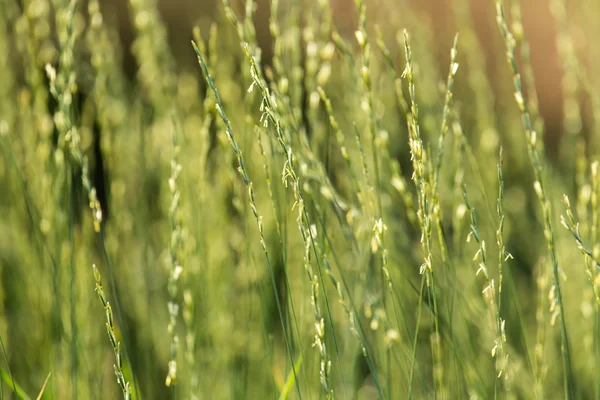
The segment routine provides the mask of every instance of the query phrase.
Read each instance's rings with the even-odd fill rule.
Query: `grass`
[[[440,41],[440,29],[421,10],[403,2],[402,14],[392,2],[355,1],[355,20],[342,21],[328,2],[221,2],[210,22],[202,18],[191,32],[192,46],[169,46],[170,31],[153,0],[130,0],[129,8],[134,37],[131,49],[123,47],[115,15],[98,0],[0,1],[0,53],[10,55],[0,59],[0,340],[2,347],[0,398],[88,399],[202,398],[356,399],[535,398],[600,399],[600,216],[598,54],[591,44],[598,34],[588,22],[600,9],[590,1],[549,0],[548,13],[556,24],[555,42],[560,60],[563,119],[558,123],[541,108],[543,81],[538,81],[523,2],[489,0],[489,25],[498,25],[490,38],[481,39],[468,1],[454,0],[449,20],[453,35]],[[259,23],[265,5],[270,9],[268,25]]]

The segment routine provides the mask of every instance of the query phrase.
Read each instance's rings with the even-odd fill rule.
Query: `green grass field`
[[[253,23],[256,4],[221,0],[213,20],[202,19],[177,52],[171,46],[155,0],[130,0],[128,6],[135,37],[132,47],[123,46],[116,17],[97,0],[0,0],[0,399],[448,399],[600,399],[600,50],[597,45],[600,2],[556,0],[546,2],[557,30],[545,40],[555,42],[560,66],[561,125],[546,124],[531,57],[536,51],[524,33],[518,0],[489,0],[491,38],[480,39],[468,0],[452,0],[451,13],[444,16],[457,35],[439,58],[434,21],[406,0],[347,2],[356,17],[353,32],[341,30],[328,1],[269,1],[269,26]],[[124,60],[132,53],[133,67]]]

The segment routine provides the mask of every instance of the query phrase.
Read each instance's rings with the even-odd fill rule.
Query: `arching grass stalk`
[[[102,286],[101,275],[95,264],[92,266],[94,277],[96,282],[95,289],[102,304],[106,312],[106,328],[115,356],[116,362],[114,366],[115,373],[117,377],[117,381],[123,393],[124,400],[128,400],[131,399],[131,390],[129,382],[125,379],[123,371],[123,359],[121,349],[121,344],[116,337],[114,326],[112,307],[107,299]]]
[[[300,178],[294,167],[294,159],[296,155],[299,161],[309,168],[303,168],[301,172],[308,180],[313,179],[320,185],[320,194],[330,203],[343,227],[345,235],[352,240],[344,212],[347,208],[347,204],[335,190],[323,165],[315,156],[310,147],[306,131],[299,126],[293,115],[293,109],[285,109],[289,113],[283,116],[277,109],[276,102],[283,103],[283,107],[290,107],[289,102],[282,100],[284,96],[275,87],[271,90],[268,86],[259,66],[260,48],[257,47],[254,27],[252,20],[254,9],[253,0],[246,0],[246,17],[243,23],[238,20],[228,0],[223,0],[226,15],[228,19],[236,28],[249,62],[252,82],[248,90],[250,93],[257,85],[263,97],[261,105],[262,116],[260,121],[267,127],[270,120],[276,128],[276,141],[280,146],[286,158],[282,175],[282,180],[287,188],[289,178],[292,182],[294,201],[292,209],[298,206],[299,212],[297,222],[303,240],[314,241],[312,225],[306,211],[301,189]],[[320,261],[313,244],[318,275],[323,291],[323,295],[332,332],[332,336],[338,361],[341,366],[341,359],[327,293],[325,289]],[[296,154],[292,154],[291,143],[297,137],[302,151]],[[328,364],[321,363],[321,371],[324,371],[323,366]],[[292,131],[296,132],[299,136],[291,135]],[[284,130],[284,126],[291,129]],[[318,101],[318,93],[315,93]],[[342,383],[344,378],[342,373]]]
[[[586,245],[580,231],[579,223],[575,219],[568,196],[564,194],[563,198],[566,209],[566,217],[561,214],[561,223],[573,236],[576,242],[578,248],[583,256],[586,267],[586,274],[591,284],[597,304],[600,305],[600,249],[596,242],[592,242],[594,247],[591,248]],[[598,162],[592,163],[592,178],[595,182],[593,183],[594,187],[592,191],[596,191],[596,198],[598,187]],[[597,197],[593,203],[592,207],[597,206]]]
[[[504,231],[505,217],[503,208],[504,192],[503,164],[504,162],[502,146],[499,151],[499,158],[497,166],[498,180],[498,196],[496,205],[496,209],[499,223],[496,232],[496,239],[498,250],[498,286],[497,303],[496,318],[498,334],[495,350],[493,355],[496,357],[496,366],[499,376],[504,372],[507,366],[509,356],[504,346],[506,339],[504,324],[505,320],[501,319],[502,304],[502,300],[503,278],[504,280],[503,269],[504,263],[513,257],[506,249],[503,236]]]
[[[358,340],[360,348],[372,373],[374,370],[373,361],[368,353],[367,344],[363,338],[364,334],[363,328],[360,320],[356,318],[356,309],[352,298],[348,289],[348,285],[341,275],[342,281],[338,280],[333,271],[328,255],[317,241],[315,247],[320,258],[322,258],[326,273],[329,278],[331,283],[336,289],[339,299],[339,301],[347,315],[349,320],[350,330],[354,337]],[[329,248],[335,263],[340,267],[340,262],[333,247],[325,222],[321,217],[322,213],[316,214],[321,218],[319,222],[325,237],[325,246]],[[312,203],[318,213],[319,204]],[[345,297],[347,292],[348,298]]]
[[[295,154],[300,164],[306,164],[307,168],[300,171],[307,180],[315,181],[321,186],[320,191],[322,196],[329,201],[336,214],[340,223],[347,229],[348,224],[344,216],[344,211],[347,211],[347,203],[335,189],[323,164],[315,155],[309,144],[309,140],[306,130],[300,124],[295,112],[287,98],[287,83],[280,88],[276,84],[269,88],[273,101],[283,104],[286,113],[277,112],[274,107],[272,110],[280,121],[281,125],[289,129],[282,130],[287,143],[292,143],[296,140],[301,150]],[[246,16],[243,22],[238,19],[230,4],[229,0],[222,0],[227,18],[236,29],[245,52],[250,54],[254,60],[260,64],[261,49],[257,46],[255,30],[252,20],[255,8],[252,0],[246,0]],[[326,46],[323,52],[324,61],[330,59],[333,55],[333,48]],[[265,81],[261,68],[256,68],[257,77]],[[318,93],[314,93],[318,102]],[[298,134],[292,136],[292,131]]]
[[[284,237],[279,222],[279,218],[286,222],[277,210],[269,175],[267,172],[267,183],[272,204],[278,233],[283,265],[283,273],[285,285],[284,291],[286,298],[286,303],[282,305],[281,321],[285,337],[289,337],[289,348],[294,348],[295,344],[293,331],[295,327],[300,354],[302,354],[303,348],[295,311],[289,276],[289,269],[287,265],[287,250],[284,244]],[[232,25],[236,28],[238,36],[243,43],[257,43],[256,30],[253,22],[257,6],[254,0],[245,0],[244,5],[245,16],[243,20],[238,19],[228,0],[222,0],[226,17]],[[272,3],[271,16],[269,27],[275,41],[273,61],[276,72],[283,68],[282,53],[282,46],[283,42],[280,38],[280,29],[278,20],[279,14],[279,4],[277,0]],[[283,101],[291,112],[286,116],[293,120],[292,106],[288,95],[289,83],[282,75],[280,85]],[[257,46],[253,49],[256,57],[261,58],[261,49]],[[295,360],[291,359],[292,375],[296,378]],[[247,69],[243,74],[244,82],[250,79]],[[259,137],[261,151],[264,157],[264,148]],[[293,379],[294,383],[299,387],[298,379]],[[302,368],[306,370],[306,364],[302,362]],[[252,117],[247,115],[248,121],[252,121]],[[215,46],[214,53],[220,53]],[[263,166],[266,171],[266,157]],[[289,312],[286,305],[290,307]],[[310,386],[308,395],[310,396]]]
[[[0,337],[0,347],[2,351],[3,357],[5,361],[8,370],[8,374],[10,378],[10,380],[12,384],[12,388],[14,392],[18,397],[20,389],[19,391],[17,384],[14,379],[10,366],[10,364],[6,351],[2,337],[1,335]],[[0,382],[1,384],[1,379]]]
[[[600,296],[599,289],[600,283],[598,280],[598,272],[600,268],[600,262],[592,249],[591,249],[585,244],[581,234],[579,224],[575,219],[568,196],[564,195],[563,199],[566,209],[566,213],[567,217],[561,214],[561,223],[573,236],[576,242],[577,246],[584,258],[587,269],[586,274],[592,286],[596,300],[600,305]]]
[[[535,177],[534,188],[542,207],[544,223],[544,234],[548,247],[553,269],[553,278],[554,282],[552,286],[554,318],[559,317],[560,321],[562,363],[564,379],[564,397],[569,400],[573,395],[568,334],[564,315],[563,300],[560,284],[560,276],[555,244],[555,235],[552,223],[552,208],[545,188],[542,163],[543,150],[538,152],[538,142],[537,133],[533,128],[527,102],[522,89],[522,83],[515,56],[516,46],[515,38],[507,26],[504,14],[504,10],[501,0],[495,0],[498,26],[505,41],[507,61],[512,71],[516,102],[521,112],[522,121],[525,132],[528,153]]]
[[[460,65],[456,62],[457,54],[458,34],[456,34],[454,39],[453,46],[450,52],[450,65],[448,73],[445,96],[440,133],[438,140],[438,151],[434,166],[434,180],[433,191],[437,205],[439,206],[438,190],[439,184],[439,178],[444,152],[444,144],[447,133],[449,129],[450,114],[453,94],[453,89],[454,79]]]
[[[373,377],[377,387],[379,390],[378,376],[375,367],[373,358],[369,352],[365,329],[360,319],[357,318],[358,311],[348,283],[343,274],[340,274],[340,280],[338,280],[334,274],[330,264],[329,258],[315,241],[316,248],[319,254],[322,254],[323,262],[331,282],[336,289],[340,301],[348,317],[350,326],[350,330],[354,337],[358,340],[361,351],[365,359],[369,371]],[[333,246],[332,239],[328,233],[327,228],[318,204],[313,202],[313,204],[316,209],[316,215],[322,230],[326,245],[330,250],[331,255],[338,268],[341,272],[342,264]],[[379,396],[382,397],[382,391]]]
[[[232,126],[226,114],[217,88],[197,44],[192,40],[192,45],[196,54],[205,79],[214,96],[216,101],[215,106],[217,111],[225,126],[228,139],[238,163],[238,171],[248,191],[250,206],[256,221],[260,237],[260,241],[266,260],[272,284],[279,317],[289,358],[292,366],[295,365],[289,337],[284,322],[284,318],[279,293],[265,239],[262,218],[257,208],[255,200],[255,194],[252,182],[247,173],[242,153],[235,138]],[[302,397],[295,369],[293,367],[294,379],[299,398]]]
[[[502,243],[502,235],[504,224],[504,216],[502,210],[503,186],[503,182],[501,170],[502,158],[502,153],[500,153],[500,160],[498,165],[499,187],[499,194],[497,206],[499,217],[499,227],[496,233],[496,238],[499,245],[499,274],[498,287],[490,274],[485,240],[480,236],[475,209],[469,199],[466,185],[463,181],[463,198],[471,217],[470,231],[466,241],[474,238],[478,245],[478,249],[473,259],[474,261],[478,261],[478,267],[476,275],[483,274],[486,285],[482,292],[485,299],[488,303],[490,311],[494,315],[495,323],[496,336],[494,346],[491,351],[492,357],[496,358],[496,375],[494,383],[494,398],[497,398],[498,394],[499,379],[505,372],[508,359],[508,355],[505,348],[506,341],[505,324],[505,320],[501,318],[500,311],[501,304],[500,299],[502,288],[502,265],[508,256]]]
[[[282,256],[282,260],[284,264],[284,268],[287,268],[286,263],[287,265],[286,247],[284,243],[284,236],[279,219],[279,213],[274,193],[273,186],[266,153],[262,137],[262,131],[265,127],[255,125],[255,130],[257,134],[258,142],[260,151],[263,161],[263,169],[264,171],[271,203]],[[303,352],[303,347],[297,322],[297,316],[293,297],[291,290],[287,290],[287,300],[290,305],[290,310],[291,314],[287,317],[292,321],[289,323],[291,326],[293,321],[301,353]],[[291,289],[291,285],[289,280],[289,276],[286,272],[284,276],[286,287]],[[303,362],[303,370],[306,371]],[[291,368],[296,368],[293,364]],[[290,325],[289,330],[293,329]]]
[[[291,181],[294,200],[293,209],[298,208],[297,224],[305,246],[304,259],[304,264],[311,286],[311,295],[315,316],[315,345],[319,350],[321,359],[320,366],[320,380],[327,399],[334,398],[334,389],[330,381],[331,369],[331,364],[324,339],[325,331],[324,319],[321,315],[318,300],[319,280],[323,285],[323,280],[319,261],[317,256],[318,275],[313,272],[310,260],[309,248],[314,247],[314,241],[317,234],[316,226],[311,225],[306,210],[299,177],[294,167],[294,155],[292,150],[285,141],[281,120],[275,115],[275,99],[263,80],[259,76],[258,68],[255,58],[250,53],[249,47],[245,46],[246,54],[250,61],[251,75],[253,80],[249,90],[257,86],[263,98],[260,107],[262,113],[261,122],[267,127],[270,121],[275,127],[276,133],[276,139],[286,157],[282,174],[282,182],[287,186]],[[323,291],[327,308],[327,312],[333,330],[333,323],[324,286]],[[334,342],[337,346],[334,332],[332,332]]]
[[[291,209],[299,207],[299,211],[297,221],[300,232],[305,241],[310,240],[315,257],[319,281],[323,289],[323,294],[332,333],[331,334],[335,348],[338,361],[340,361],[340,354],[327,293],[325,289],[323,274],[319,257],[316,249],[315,240],[316,226],[312,225],[305,207],[300,175],[296,172],[295,164],[297,160],[293,151],[286,139],[289,135],[285,133],[277,108],[276,97],[274,93],[270,91],[261,73],[257,62],[250,52],[249,46],[245,45],[246,54],[249,60],[251,73],[253,80],[250,90],[257,87],[262,95],[261,109],[262,113],[261,120],[267,127],[271,123],[275,128],[275,138],[285,156],[284,167],[282,174],[282,181],[286,186],[291,182],[295,202]],[[321,193],[326,199],[335,201],[337,195],[333,191],[331,184],[328,179],[321,188]],[[370,367],[371,373],[380,396],[383,396],[375,371]],[[321,373],[326,365],[321,361]],[[332,391],[326,394],[331,395]],[[342,372],[342,381],[344,380]]]
[[[177,134],[173,125],[172,140],[171,174],[168,180],[169,187],[172,197],[169,209],[169,220],[171,231],[169,246],[169,275],[167,288],[169,293],[168,310],[169,316],[168,331],[171,340],[170,347],[170,352],[171,358],[168,363],[168,372],[165,382],[166,386],[176,385],[177,381],[177,356],[179,345],[179,337],[176,331],[180,305],[179,307],[178,296],[180,283],[180,279],[183,269],[181,258],[179,254],[182,246],[182,233],[181,222],[178,214],[181,194],[177,183],[182,167],[179,163],[179,154],[180,150],[177,140]]]
[[[182,312],[186,330],[185,355],[189,372],[190,390],[190,400],[200,400],[201,375],[198,366],[197,351],[198,345],[197,334],[202,330],[198,328],[207,326],[197,316],[196,308],[200,306],[201,302],[200,292],[202,287],[199,270],[194,268],[185,268],[183,276],[184,283],[183,298],[183,307]],[[209,95],[210,88],[206,88],[204,99],[202,103],[203,113],[203,120],[199,135],[203,143],[196,157],[198,161],[198,173],[199,181],[196,187],[201,188],[207,186],[207,166],[209,147],[210,128],[216,117],[213,97]],[[202,210],[207,203],[207,190],[199,190],[194,192],[198,194],[198,202],[201,206],[200,210],[194,209],[198,214],[194,216],[196,232],[196,237],[200,238],[201,247],[200,254],[201,264],[207,264],[206,238],[208,235],[204,217]],[[216,24],[212,24],[210,33],[212,41],[216,35]],[[197,40],[202,53],[206,55],[204,41]]]
[[[467,141],[460,121],[456,120],[453,126],[455,137],[460,150],[460,154],[467,157],[470,166],[478,179],[480,191],[483,195],[485,204],[489,218],[493,218],[498,215],[498,209],[494,210],[488,205],[492,202],[488,200],[485,188],[484,173],[478,165],[473,150]],[[508,285],[516,312],[518,317],[521,339],[525,346],[526,361],[531,370],[532,375],[536,374],[531,350],[533,346],[528,345],[529,340],[525,330],[526,320],[517,293],[517,289],[515,281],[515,277],[511,274],[511,270],[507,269],[503,276],[503,283],[505,278]],[[461,174],[461,179],[457,183],[458,188],[457,195],[462,196],[462,176],[464,176],[464,170]],[[545,301],[545,294],[539,298]],[[502,197],[505,195],[502,190]]]
[[[436,337],[432,337],[432,344],[431,348],[434,367],[434,396],[436,396],[442,381],[441,346],[438,317],[438,312],[432,263],[432,221],[431,184],[427,179],[428,174],[427,169],[429,155],[424,147],[420,132],[419,122],[413,71],[412,56],[408,32],[404,29],[404,41],[406,65],[403,75],[408,81],[409,93],[411,104],[411,117],[409,121],[409,143],[413,168],[413,174],[412,178],[417,188],[418,206],[417,216],[421,230],[421,243],[424,256],[424,261],[420,268],[420,273],[424,280],[421,285],[421,293],[425,285],[428,291],[430,300],[433,305],[433,320]],[[416,347],[414,347],[410,381],[409,386],[409,393],[412,397],[412,380]],[[421,305],[422,297],[419,297],[419,311]],[[415,344],[417,339],[418,329],[415,335]]]
[[[366,158],[359,130],[356,124],[354,124],[355,137],[359,148],[362,162],[362,170],[368,185],[371,196],[371,202],[373,206],[373,226],[372,230],[373,234],[371,241],[371,250],[372,254],[379,253],[381,260],[381,271],[382,303],[387,321],[389,317],[388,307],[385,295],[385,287],[393,300],[395,296],[395,293],[388,267],[388,252],[385,246],[385,231],[388,229],[383,220],[380,196],[375,192],[375,188],[371,181]],[[391,347],[395,341],[390,341],[386,347],[386,372],[387,394],[389,399],[392,393],[391,362]],[[397,336],[397,329],[392,329],[387,326],[386,338],[389,334],[393,336]],[[376,147],[375,138],[372,142],[373,150],[374,163],[377,164]],[[376,168],[376,183],[378,180],[378,173]],[[398,317],[396,313],[396,319],[399,325]],[[376,200],[378,205],[374,205]],[[380,189],[376,190],[379,193]]]
[[[413,227],[418,228],[418,222],[414,206],[414,201],[412,193],[408,190],[408,186],[405,178],[402,172],[400,164],[397,160],[389,156],[389,150],[387,147],[387,140],[385,140],[386,148],[388,155],[388,161],[390,165],[392,174],[391,181],[392,186],[397,190],[404,204],[406,215],[408,220]],[[403,116],[408,118],[409,114],[409,107],[404,97],[401,78],[397,73],[394,67],[392,56],[383,39],[383,35],[379,26],[376,26],[377,40],[377,45],[384,58],[385,63],[390,75],[393,79],[396,98],[401,110]]]
[[[340,301],[348,317],[350,325],[350,330],[353,335],[358,341],[362,352],[365,357],[371,373],[375,376],[374,366],[367,349],[367,346],[361,335],[362,330],[360,326],[360,322],[356,319],[356,313],[352,300],[348,301],[343,293],[349,289],[345,282],[340,282],[336,277],[331,267],[328,257],[320,246],[317,240],[314,244],[326,270],[325,271],[336,291]],[[351,176],[351,180],[357,193],[358,200],[364,210],[364,198],[360,184],[347,149],[344,135],[336,121],[330,101],[322,87],[317,87],[319,94],[324,105],[329,118],[330,123],[339,146],[342,156],[346,162]],[[323,221],[321,221],[322,229],[327,241],[330,241]],[[317,204],[315,204],[317,215],[323,215]]]

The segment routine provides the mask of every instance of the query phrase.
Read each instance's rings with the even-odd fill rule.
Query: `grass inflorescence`
[[[0,0],[0,91],[0,339],[2,350],[0,397],[30,398],[34,392],[51,399],[110,398],[140,399],[269,398],[290,399],[598,398],[600,394],[600,141],[599,52],[592,46],[600,31],[590,25],[600,9],[592,0],[549,0],[545,13],[557,28],[543,40],[555,46],[560,81],[546,82],[538,66],[542,49],[530,23],[531,4],[514,0],[477,3],[452,0],[443,11],[446,24],[413,3],[392,1],[350,0],[346,11],[325,0],[308,2],[215,0],[210,19],[189,5],[180,25],[154,0],[128,0],[126,18],[99,0]],[[492,25],[494,12],[499,30],[481,30],[481,24]]]

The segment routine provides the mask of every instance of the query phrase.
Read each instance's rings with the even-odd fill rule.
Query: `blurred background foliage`
[[[112,399],[122,395],[114,373],[115,356],[106,332],[106,314],[97,296],[92,264],[97,266],[112,309],[117,340],[122,343],[122,371],[134,398],[324,398],[322,378],[338,398],[538,398],[562,398],[566,386],[574,398],[600,398],[600,314],[594,292],[599,282],[592,257],[582,255],[572,234],[560,224],[564,193],[570,197],[581,240],[595,260],[599,260],[598,181],[600,58],[598,46],[600,3],[590,0],[507,1],[505,5],[534,127],[543,141],[544,188],[550,200],[570,353],[568,371],[561,360],[562,335],[555,319],[556,284],[544,232],[544,209],[539,202],[505,48],[492,0],[366,1],[366,13],[360,1],[265,1],[230,4],[240,24],[236,27],[225,14],[228,1],[80,0],[0,0],[0,336],[4,344],[2,395],[11,398],[16,381],[20,398],[36,397],[49,373],[44,399]],[[424,235],[418,220],[420,187],[414,185],[409,139],[411,119],[403,28],[410,33],[414,77],[430,196],[438,196],[438,209],[425,211],[440,224]],[[497,315],[482,291],[486,284],[474,259],[478,241],[465,242],[472,225],[462,187],[463,178],[477,219],[476,230],[487,245],[490,277],[504,284],[501,294],[495,291],[506,326],[506,343],[496,332]],[[281,174],[288,165],[273,123],[264,125],[264,102],[242,42],[270,85],[287,146],[292,149],[299,187]],[[191,46],[193,27],[241,151],[256,198],[252,204],[218,108]],[[497,239],[498,156],[502,146],[504,161],[504,245],[513,258],[496,263],[502,245]],[[453,38],[459,32],[456,74],[447,116],[444,111]],[[433,162],[444,122],[448,127],[437,192],[433,190]],[[427,256],[432,261],[437,292],[423,291],[420,268]],[[327,356],[315,344],[315,296],[322,318]],[[252,207],[257,207],[270,265],[266,262]],[[489,353],[501,340],[506,366]],[[336,124],[347,144],[348,162],[340,150]],[[304,210],[298,231],[298,193],[302,193]],[[168,375],[174,380],[173,356],[177,362],[176,384],[164,385]],[[330,371],[320,377],[323,359],[331,361]],[[422,249],[423,236],[431,237],[431,251]],[[359,45],[367,34],[369,48]]]

